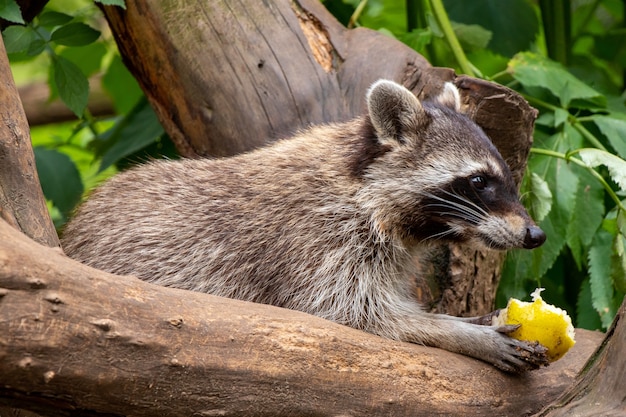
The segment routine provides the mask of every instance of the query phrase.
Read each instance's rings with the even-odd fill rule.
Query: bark
[[[60,246],[56,232],[49,216],[35,167],[34,156],[30,142],[29,129],[17,89],[14,84],[3,41],[0,36],[0,104],[0,118],[1,122],[0,127],[0,218],[22,231],[35,240],[49,246]]]
[[[579,332],[576,348],[550,367],[518,377],[507,375],[482,362],[437,349],[387,340],[295,311],[151,285],[130,276],[116,276],[86,267],[63,256],[58,250],[42,247],[1,221],[0,234],[0,404],[24,408],[48,415],[109,415],[164,416],[217,415],[231,416],[358,415],[431,416],[435,415],[508,416],[531,415],[563,392],[603,336],[597,332]]]
[[[346,120],[363,113],[365,92],[372,82],[380,78],[392,79],[402,83],[423,99],[440,93],[444,81],[454,81],[463,93],[464,110],[480,124],[491,137],[511,167],[518,184],[522,177],[531,143],[535,111],[516,93],[501,86],[466,77],[456,77],[452,70],[433,67],[413,50],[382,34],[366,29],[347,30],[316,0],[255,2],[225,1],[216,2],[152,1],[128,2],[126,11],[116,7],[102,7],[125,62],[136,77],[178,150],[187,157],[232,155],[261,145],[272,139],[289,136],[295,131],[311,124]],[[504,253],[454,245],[441,247],[419,263],[429,279],[418,282],[416,296],[434,311],[460,315],[481,315],[492,311]]]

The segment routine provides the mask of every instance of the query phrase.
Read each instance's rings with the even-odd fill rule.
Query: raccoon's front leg
[[[536,343],[529,343],[511,338],[506,334],[515,330],[516,326],[496,326],[475,324],[470,321],[476,319],[458,318],[446,315],[426,314],[422,313],[422,315],[410,317],[408,324],[413,330],[406,329],[404,336],[406,341],[437,347],[476,358],[492,364],[503,371],[517,373],[538,368],[549,363],[546,354],[546,348]]]

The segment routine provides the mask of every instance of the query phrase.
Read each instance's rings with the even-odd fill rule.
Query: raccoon
[[[505,371],[520,372],[546,364],[543,348],[507,337],[512,328],[475,324],[472,320],[424,312],[412,295],[412,279],[418,272],[413,260],[436,242],[469,242],[495,249],[538,248],[546,238],[543,231],[535,225],[519,201],[510,170],[493,144],[476,124],[459,112],[459,91],[449,82],[436,100],[420,102],[408,89],[390,80],[379,80],[366,92],[367,114],[346,123],[318,126],[255,151],[229,158],[205,160],[154,161],[114,176],[90,196],[64,230],[61,243],[68,256],[99,269],[119,274],[132,274],[152,283],[298,310],[391,339],[437,347],[481,359]]]

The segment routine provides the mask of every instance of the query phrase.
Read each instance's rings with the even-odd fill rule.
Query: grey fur
[[[484,133],[466,117],[439,103],[420,102],[412,93],[394,82],[380,80],[367,92],[368,115],[347,123],[314,127],[291,138],[243,155],[217,160],[155,161],[117,175],[93,193],[65,229],[62,242],[67,255],[97,268],[119,274],[133,274],[153,283],[295,309],[388,338],[433,346],[479,358],[509,372],[537,367],[545,359],[533,347],[502,334],[507,329],[471,324],[469,320],[425,313],[413,298],[410,276],[416,273],[412,259],[436,240],[469,241],[501,249],[539,246],[545,238],[519,203],[509,169]],[[442,103],[458,109],[458,94],[447,93]],[[476,191],[480,181],[470,179],[479,174],[488,180],[486,190]]]

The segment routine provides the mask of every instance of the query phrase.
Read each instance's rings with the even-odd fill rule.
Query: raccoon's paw
[[[531,370],[537,369],[542,366],[548,366],[549,362],[547,354],[547,348],[536,342],[531,342],[521,341],[510,337],[507,335],[517,329],[520,325],[506,325],[504,326],[496,326],[492,327],[499,336],[499,343],[500,347],[492,363],[498,368],[504,371],[514,373],[520,373]]]

